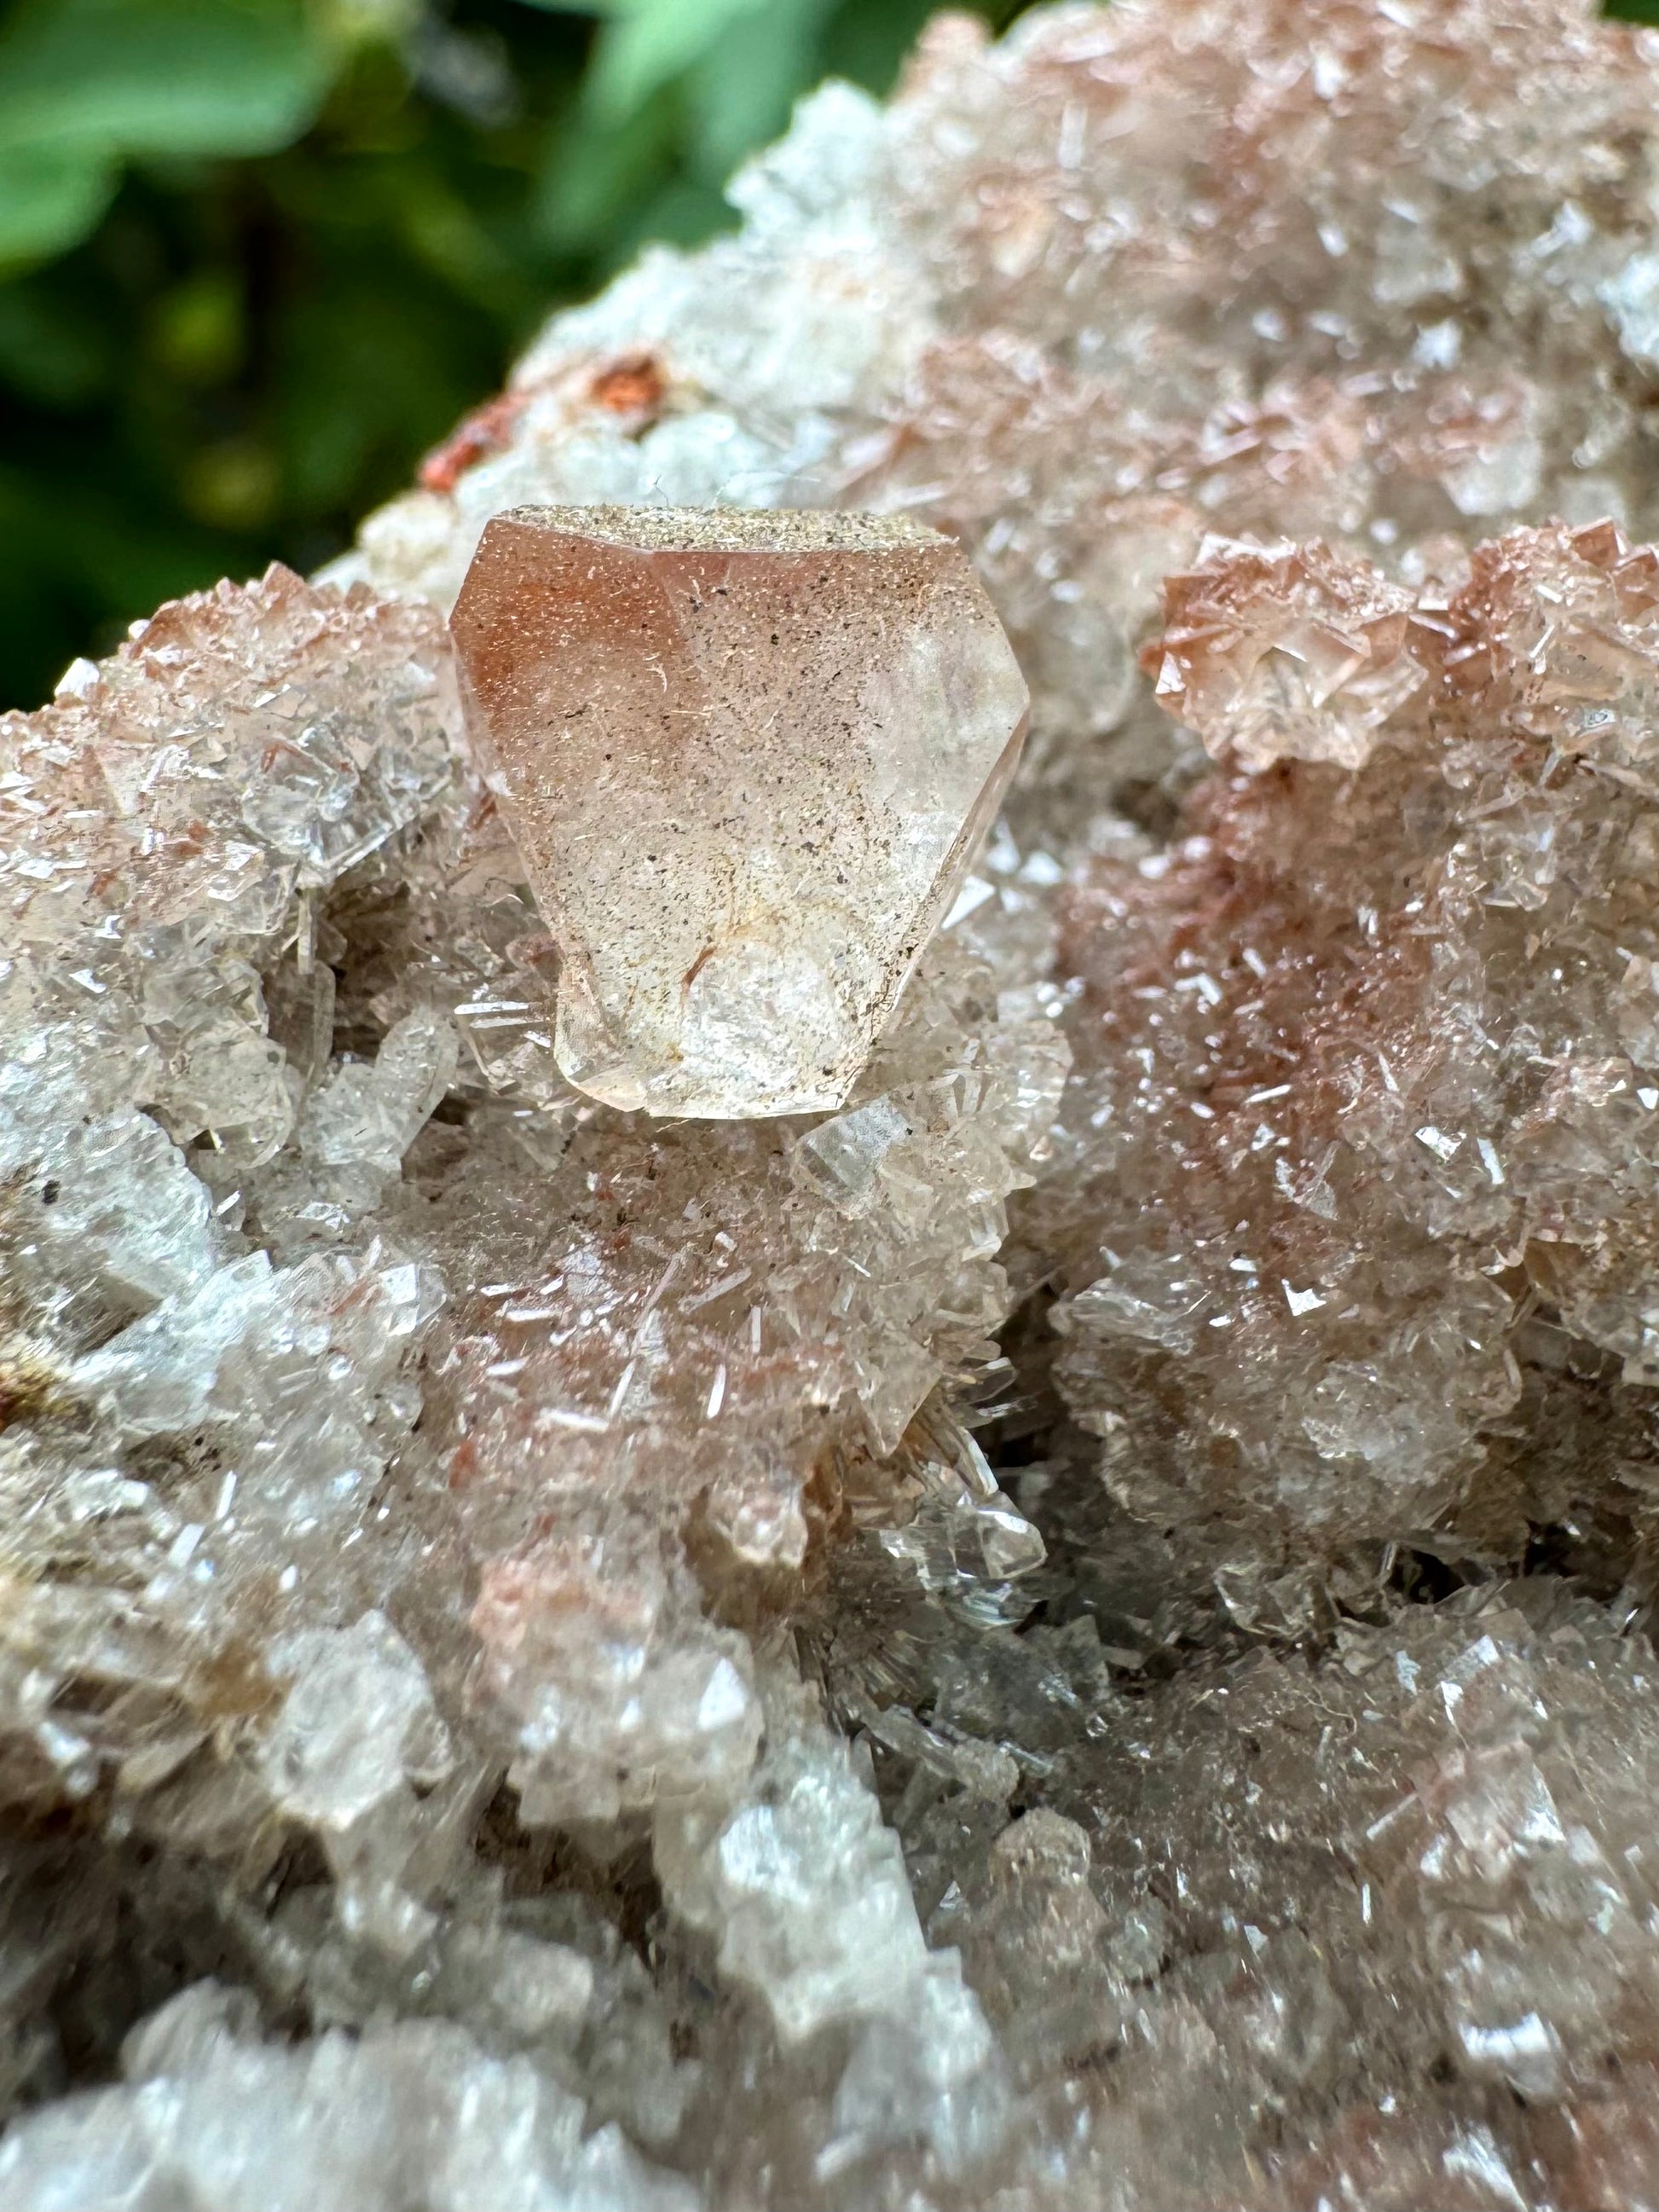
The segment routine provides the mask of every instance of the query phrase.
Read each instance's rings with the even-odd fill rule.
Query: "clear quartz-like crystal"
[[[735,1116],[818,1111],[843,1103],[927,939],[948,908],[1012,771],[1024,730],[1025,686],[994,613],[960,550],[930,530],[897,519],[811,513],[764,514],[570,507],[512,510],[487,527],[453,614],[470,708],[542,912],[562,956],[554,1050],[572,1084],[609,1103],[683,1115]]]

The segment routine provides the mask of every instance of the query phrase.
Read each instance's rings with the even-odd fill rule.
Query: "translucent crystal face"
[[[1026,686],[996,617],[958,546],[908,520],[858,515],[550,507],[511,510],[486,529],[452,619],[467,680],[468,710],[542,910],[562,953],[555,1052],[570,1081],[608,1103],[670,1115],[735,1117],[835,1109],[844,1100],[895,1004],[917,951],[947,908],[1012,770],[1024,729]]]

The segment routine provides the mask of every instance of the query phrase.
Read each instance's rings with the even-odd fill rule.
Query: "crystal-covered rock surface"
[[[1006,787],[1025,729],[1027,689],[992,608],[959,546],[902,517],[641,507],[514,509],[488,525],[452,617],[470,718],[560,957],[554,1054],[571,1084],[609,1104],[666,1114],[734,1117],[832,1110],[844,1103],[924,944],[949,908]]]
[[[660,251],[542,335],[513,380],[322,580],[271,574],[166,609],[0,743],[0,2204],[20,2212],[476,2212],[1466,2208],[1577,2212],[1659,2203],[1659,504],[1650,447],[1659,335],[1659,41],[1560,0],[1127,0],[1031,15],[999,46],[944,18],[888,109],[831,85],[732,188],[743,227],[691,257]],[[849,1089],[802,1111],[665,1119],[575,1089],[560,1059],[574,988],[507,761],[469,744],[446,615],[495,516],[570,505],[720,509],[711,532],[782,535],[781,508],[909,517],[964,546],[1030,684],[1032,737],[1003,808]],[[722,679],[743,714],[769,694],[746,646]],[[902,935],[864,883],[860,930]]]

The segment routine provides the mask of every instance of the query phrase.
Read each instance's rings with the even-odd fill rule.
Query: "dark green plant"
[[[736,161],[777,132],[799,93],[830,72],[884,90],[930,8],[926,0],[463,0],[442,9],[420,0],[14,0],[0,10],[0,704],[33,704],[76,652],[107,650],[127,621],[168,594],[281,557],[309,568],[342,545],[362,511],[398,488],[462,410],[498,386],[507,362],[550,305],[590,289],[649,236],[694,240],[727,220],[720,188]],[[1006,21],[1018,7],[986,0],[983,13]]]

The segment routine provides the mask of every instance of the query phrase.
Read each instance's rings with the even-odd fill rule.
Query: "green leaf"
[[[123,356],[97,318],[23,280],[0,283],[0,381],[15,396],[55,412],[78,409],[109,386]]]
[[[161,295],[155,301],[148,337],[150,353],[162,368],[182,384],[207,389],[228,382],[243,365],[246,343],[245,289],[234,272],[221,266],[202,269]]]
[[[112,196],[117,176],[116,164],[100,152],[70,147],[21,146],[9,149],[0,144],[0,270],[55,256],[76,245],[94,228]]]
[[[733,216],[720,191],[687,176],[672,177],[661,191],[636,212],[614,243],[613,258],[619,262],[631,258],[647,241],[659,241],[685,248],[701,244],[717,232],[733,226]]]
[[[537,203],[540,234],[556,252],[577,254],[599,246],[624,223],[629,211],[663,181],[678,153],[679,105],[672,94],[660,90],[617,124],[602,125],[588,112],[565,120],[551,135]]]
[[[584,90],[598,118],[615,122],[634,112],[651,94],[708,55],[733,23],[762,12],[790,14],[797,11],[801,0],[623,0],[599,34]]]
[[[884,94],[890,88],[927,19],[934,13],[936,0],[843,0],[829,27],[820,60],[824,73],[844,77],[864,88]],[[999,19],[1010,12],[1006,8],[981,7],[977,12]]]
[[[13,15],[0,37],[0,149],[78,150],[85,156],[244,155],[267,152],[289,143],[309,125],[329,85],[333,58],[298,0],[39,0]]]
[[[775,137],[787,123],[794,100],[815,81],[823,27],[835,0],[787,0],[732,21],[691,72],[691,94],[697,120],[696,152],[698,169],[705,181],[721,185],[739,160]]]

